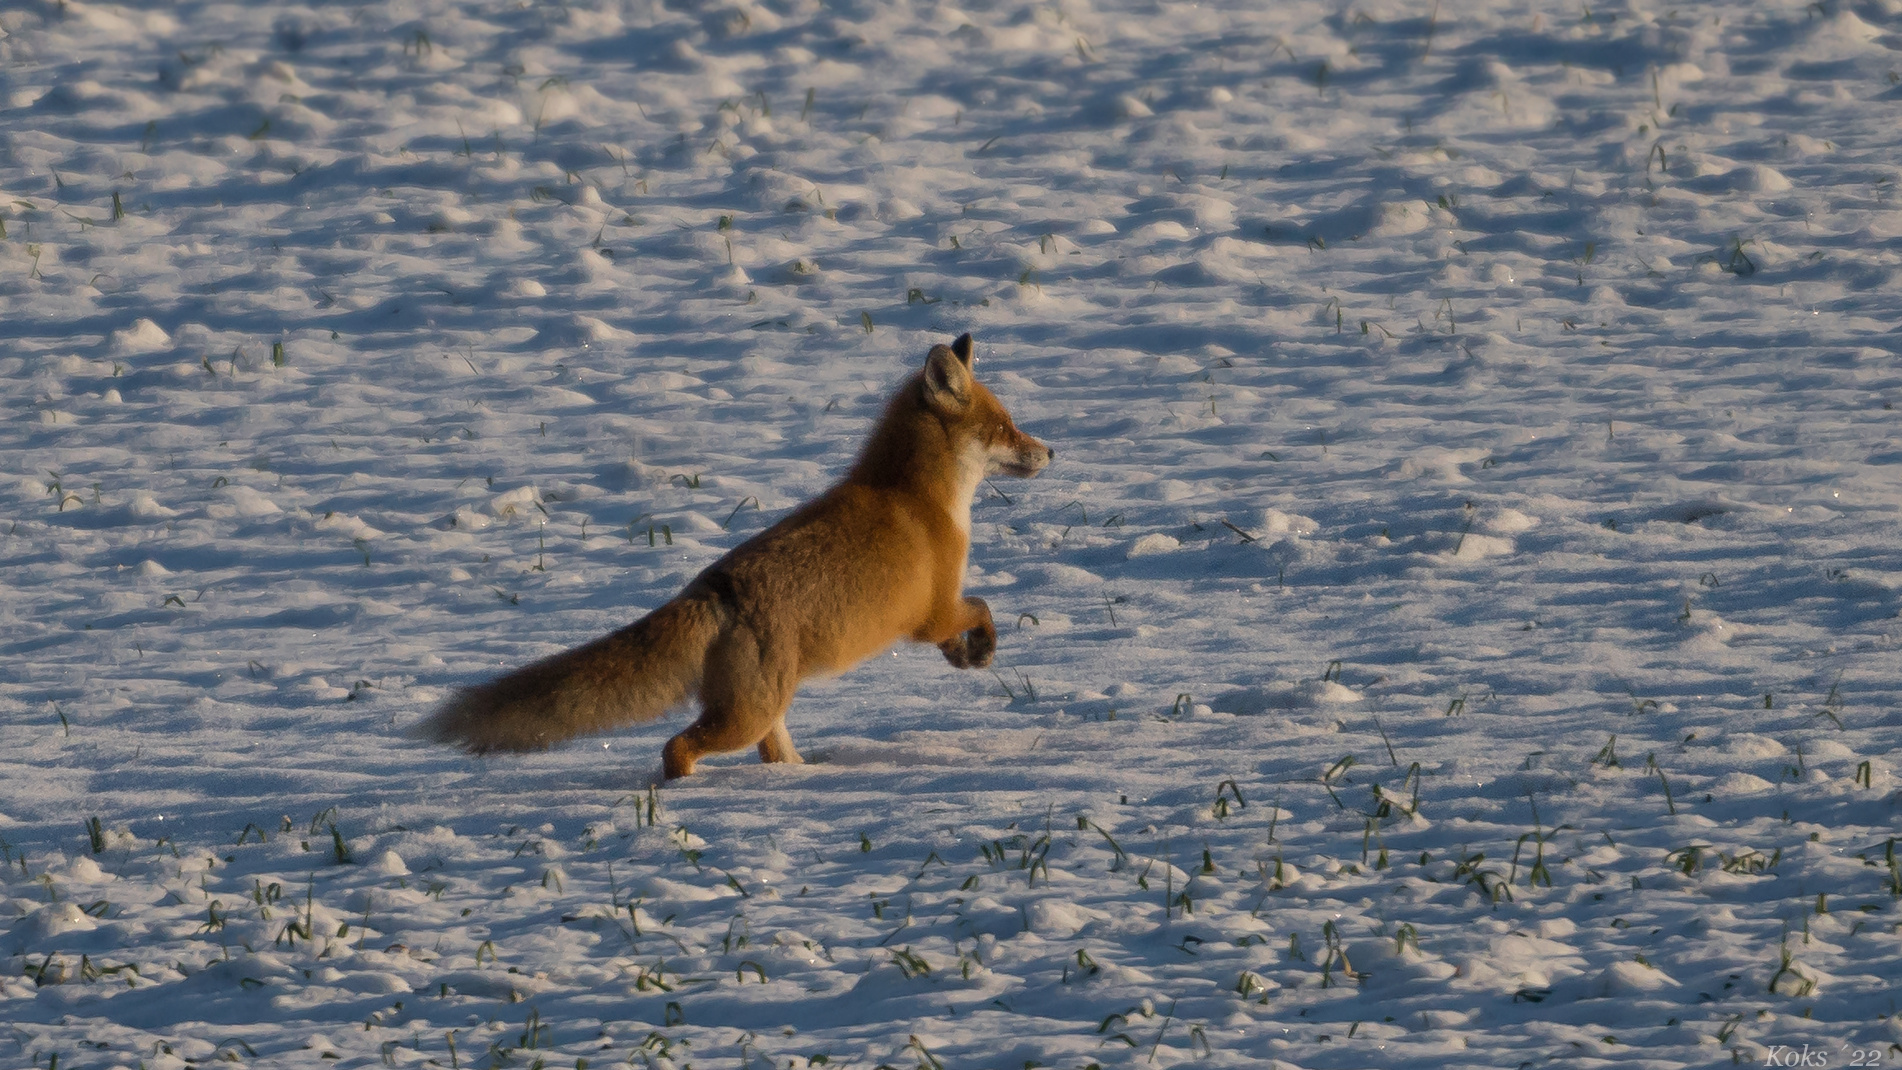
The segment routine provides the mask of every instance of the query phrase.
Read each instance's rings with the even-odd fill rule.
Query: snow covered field
[[[987,2],[96,4],[40,1],[0,12],[0,1063],[16,1067],[347,1066],[1010,1068],[1902,1064],[1902,546],[1902,2]],[[476,760],[402,736],[445,690],[622,625],[841,472],[890,387],[957,331],[977,334],[981,376],[1059,456],[1043,478],[984,488],[968,586],[998,614],[997,672],[954,672],[935,650],[907,648],[803,692],[789,720],[811,766],[765,768],[743,754],[652,792],[660,744],[683,718],[541,755]]]

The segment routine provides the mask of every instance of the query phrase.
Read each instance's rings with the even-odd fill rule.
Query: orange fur
[[[987,474],[1037,475],[1054,451],[1017,429],[999,400],[973,377],[970,335],[931,349],[923,366],[893,396],[857,461],[840,483],[716,561],[672,600],[627,628],[453,695],[414,730],[415,735],[481,752],[540,749],[572,737],[656,718],[694,694],[701,704],[700,718],[665,745],[663,766],[668,779],[689,775],[704,755],[756,746],[765,762],[799,762],[783,717],[801,680],[844,671],[901,639],[937,645],[954,667],[983,667],[995,650],[996,632],[984,600],[962,596],[972,495]]]

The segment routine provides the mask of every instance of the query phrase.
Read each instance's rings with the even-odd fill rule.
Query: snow
[[[0,644],[0,1058],[16,1066],[383,1065],[1395,1067],[1629,1061],[1674,1068],[1827,1054],[1830,1066],[1901,1059],[1901,603],[1900,6],[1881,0],[1757,4],[940,2],[119,4],[63,1],[0,10]],[[960,330],[976,334],[980,376],[1058,457],[1042,477],[979,488],[969,582],[1001,626],[996,672],[954,672],[933,649],[904,648],[802,692],[789,722],[809,765],[768,767],[740,754],[651,792],[660,746],[681,718],[531,756],[475,760],[403,735],[447,690],[623,625],[841,473],[893,384]]]

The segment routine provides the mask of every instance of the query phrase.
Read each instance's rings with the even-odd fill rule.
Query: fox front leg
[[[989,666],[996,648],[996,631],[988,604],[981,598],[965,597],[963,603],[968,619],[976,620],[951,639],[939,644],[939,648],[952,666],[959,668],[981,668]]]

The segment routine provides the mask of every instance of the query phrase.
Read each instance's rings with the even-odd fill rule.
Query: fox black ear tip
[[[952,351],[959,359],[967,363],[971,362],[973,355],[973,341],[971,333],[967,332],[957,337],[952,344]]]

